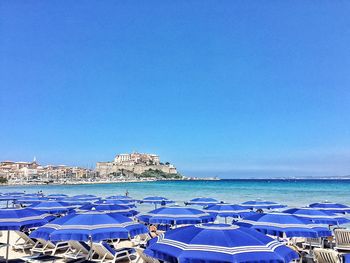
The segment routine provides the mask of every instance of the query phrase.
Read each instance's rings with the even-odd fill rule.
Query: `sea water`
[[[210,197],[230,203],[239,203],[250,200],[260,199],[278,202],[293,207],[298,207],[305,206],[314,202],[329,201],[342,203],[350,205],[350,180],[221,180],[217,181],[165,181],[125,183],[96,184],[74,185],[44,185],[12,186],[0,186],[0,193],[19,191],[24,191],[27,193],[33,193],[41,191],[45,194],[66,194],[70,195],[87,194],[93,194],[102,197],[113,195],[125,195],[127,190],[130,196],[136,199],[141,199],[148,196],[161,196],[173,200],[181,206],[184,202],[197,197]]]

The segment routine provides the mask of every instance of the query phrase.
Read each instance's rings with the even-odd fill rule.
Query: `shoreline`
[[[175,181],[220,181],[221,179],[200,178],[202,179],[179,179],[159,180],[160,179],[152,180],[138,180],[118,181],[95,181],[93,182],[85,181],[74,182],[62,183],[19,183],[1,184],[0,187],[2,186],[7,187],[15,187],[20,186],[18,187],[29,186],[27,187],[34,186],[48,186],[53,185],[51,186],[76,185],[92,185],[97,184],[95,185],[105,184],[109,184],[130,183],[147,183],[154,182]]]

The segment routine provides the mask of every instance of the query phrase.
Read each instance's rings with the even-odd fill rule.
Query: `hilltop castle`
[[[135,174],[141,174],[146,171],[151,169],[152,170],[159,170],[165,173],[170,174],[177,174],[176,168],[171,164],[167,162],[165,164],[161,162],[159,156],[154,154],[150,154],[140,153],[135,152],[130,154],[118,154],[112,162],[97,162],[96,166],[96,170],[99,174],[101,176],[109,175],[115,173],[131,172]]]

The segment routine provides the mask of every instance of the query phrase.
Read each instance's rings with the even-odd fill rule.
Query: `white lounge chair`
[[[149,256],[144,253],[144,249],[140,248],[134,248],[137,253],[138,256],[137,257],[135,263],[139,263],[141,259],[143,262],[144,263],[160,263],[159,260],[156,259]]]
[[[38,253],[44,254],[49,253],[51,252],[51,256],[55,254],[57,250],[66,249],[69,247],[67,242],[55,242],[47,241],[43,239],[38,238],[36,243],[35,243],[34,247],[30,249],[31,253],[31,254]]]
[[[314,259],[316,262],[317,263],[341,263],[341,257],[339,253],[333,250],[329,249],[315,248],[313,251]]]
[[[68,243],[69,247],[62,256],[66,259],[71,259],[75,260],[80,259],[86,259],[88,256],[90,248],[86,243],[77,241],[69,241]]]
[[[13,249],[16,250],[22,250],[24,254],[25,252],[25,250],[32,248],[33,248],[36,242],[36,241],[29,237],[25,232],[19,231],[15,231],[16,233],[19,237],[16,241],[14,245],[13,244]]]
[[[340,251],[349,251],[350,249],[350,230],[344,229],[336,229],[334,230],[335,244],[336,244],[334,248],[335,250]]]
[[[306,250],[312,248],[310,249],[315,248],[323,248],[323,240],[320,236],[320,238],[306,238],[304,242],[302,244],[303,249]]]
[[[147,244],[148,240],[152,239],[151,238],[150,234],[148,233],[144,234],[141,234],[136,236],[132,239],[131,240],[131,241],[134,247],[135,246],[142,246]]]
[[[92,243],[92,246],[93,252],[91,261],[99,262],[103,263],[112,262],[110,263],[123,259],[127,259],[131,261],[129,250],[130,249],[126,248],[116,250],[111,247],[108,243],[104,242],[99,242],[101,243]],[[94,259],[95,254],[96,255],[98,256],[97,260],[96,258]]]

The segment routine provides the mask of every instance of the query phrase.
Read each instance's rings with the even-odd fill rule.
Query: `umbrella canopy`
[[[288,209],[282,212],[292,214],[298,217],[308,219],[315,223],[320,224],[336,225],[345,224],[350,222],[350,220],[342,216],[327,212],[321,210],[317,210],[312,208],[295,208],[291,209]]]
[[[42,225],[55,218],[51,215],[43,212],[30,209],[26,208],[14,209],[6,208],[4,209],[0,209],[0,230],[7,230],[7,241],[6,254],[5,258],[8,263],[9,248],[10,234],[10,230],[20,230],[24,228],[28,228],[37,227]]]
[[[3,195],[16,196],[20,196],[24,195],[24,192],[9,192],[7,193],[3,193]]]
[[[42,197],[45,195],[41,193],[30,193],[22,195],[22,197]]]
[[[346,205],[337,203],[333,203],[329,202],[325,201],[327,202],[314,203],[310,204],[309,207],[327,212],[338,213],[350,213],[350,207]]]
[[[143,214],[136,217],[141,221],[146,223],[157,224],[167,224],[171,225],[188,224],[192,224],[212,222],[214,221],[216,216],[202,211],[197,209],[185,207],[178,207],[175,206],[171,207],[162,207]]]
[[[331,231],[328,230],[328,228],[322,225],[314,224],[309,220],[303,219],[290,214],[282,213],[259,213],[247,217],[234,223],[234,224],[245,227],[249,227],[257,230],[265,234],[268,234],[273,236],[282,237],[286,236],[287,237],[310,237],[314,238],[321,237],[331,236]]]
[[[51,194],[46,196],[49,197],[47,198],[53,199],[60,200],[58,199],[63,199],[68,197],[68,195],[64,194]]]
[[[206,262],[228,262],[245,263],[288,262],[299,257],[297,253],[283,244],[252,229],[238,227],[238,226],[223,224],[206,224],[202,225],[196,225],[188,226],[171,230],[149,241],[149,245],[144,252],[151,257],[168,262],[185,262],[189,263]]]
[[[88,205],[84,205],[79,208],[78,211],[97,211],[109,213],[115,213],[120,214],[126,216],[134,216],[138,214],[139,213],[135,210],[134,210],[128,206],[121,205],[105,204],[86,204]]]
[[[94,200],[90,201],[91,200],[80,199],[76,199],[72,197],[70,197],[66,198],[60,199],[60,201],[74,205],[80,205],[91,204],[89,203],[94,202]]]
[[[62,241],[71,240],[97,242],[104,240],[122,238],[124,239],[148,232],[148,230],[144,225],[134,222],[129,218],[121,215],[109,214],[93,211],[70,214],[54,221],[32,232],[30,236],[34,238],[39,236],[44,237],[46,232],[46,237],[48,237],[54,241]]]
[[[50,200],[46,197],[38,197],[40,196],[36,197],[35,196],[31,197],[23,197],[23,196],[16,200],[17,205],[18,204],[31,204],[43,202],[48,201]]]
[[[144,203],[161,204],[166,204],[173,203],[175,202],[164,197],[154,196],[149,196],[151,197],[147,197],[141,200],[140,203]]]
[[[249,216],[255,213],[245,207],[239,205],[233,204],[227,204],[221,203],[219,204],[211,205],[204,208],[204,211],[208,213],[213,214],[216,216],[224,217],[225,218],[225,222],[226,224],[226,219],[227,217],[231,217],[236,218]]]
[[[106,199],[117,200],[126,200],[124,201],[134,202],[138,200],[132,198],[128,196],[122,195],[116,195],[114,196],[110,196],[106,197]]]
[[[246,201],[240,205],[250,209],[274,209],[283,208],[287,206],[275,202],[269,201],[258,200],[254,200],[250,201]]]
[[[107,200],[99,200],[94,202],[94,204],[102,204],[117,205],[121,205],[130,206],[128,207],[132,208],[136,207],[135,203],[133,201],[123,200],[119,200],[109,199]]]
[[[55,218],[52,215],[39,211],[27,208],[5,208],[0,210],[0,230],[19,230],[22,228],[30,228],[40,226],[46,223]]]
[[[12,196],[8,195],[2,195],[4,196],[0,196],[0,201],[7,201],[16,200],[21,197]]]
[[[29,208],[30,208],[48,213],[56,214],[70,212],[68,211],[72,210],[77,207],[77,205],[73,205],[69,203],[56,201],[47,201],[45,202],[35,203],[29,206]]]
[[[102,199],[94,195],[83,194],[81,195],[77,195],[72,197],[72,199],[73,199],[81,201],[96,201]]]
[[[191,201],[185,202],[185,205],[196,205],[205,206],[212,205],[220,203],[219,201],[213,198],[208,198],[203,197],[199,198],[195,198],[190,200]]]

